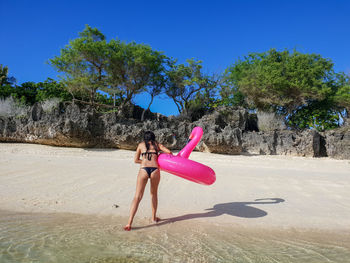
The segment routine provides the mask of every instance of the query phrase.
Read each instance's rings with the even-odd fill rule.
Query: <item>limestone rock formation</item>
[[[265,132],[249,132],[243,133],[243,140],[242,144],[243,152],[248,154],[271,155],[287,155],[311,157],[322,157],[327,156],[324,143],[320,134],[315,131],[307,130],[302,132],[286,130],[275,130],[277,131]]]
[[[344,127],[328,131],[325,132],[325,139],[327,154],[330,157],[340,159],[350,159],[350,126],[346,126]]]
[[[104,114],[95,112],[91,107],[84,105],[59,103],[49,110],[38,103],[27,110],[26,114],[18,116],[0,116],[0,142],[25,142],[45,144],[57,146],[88,147],[115,148],[134,150],[142,138],[144,131],[151,130],[155,132],[158,140],[166,146],[174,150],[179,150],[184,146],[193,127],[200,126],[205,130],[202,139],[196,149],[200,151],[227,154],[240,154],[289,155],[315,157],[329,156],[335,158],[350,159],[350,126],[321,133],[311,130],[306,130],[302,132],[287,130],[278,130],[263,132],[257,130],[257,115],[251,114],[245,109],[237,107],[219,107],[213,112],[204,116],[197,121],[191,122],[185,118],[172,116],[168,117],[147,112],[147,120],[143,122],[139,121],[142,111],[139,107],[131,106],[121,113],[113,112]]]

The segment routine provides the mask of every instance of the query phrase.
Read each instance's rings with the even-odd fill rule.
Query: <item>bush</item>
[[[21,117],[26,115],[29,109],[29,107],[22,104],[21,104],[12,97],[9,97],[5,99],[0,99],[0,117]]]
[[[309,104],[302,107],[295,111],[291,114],[287,116],[287,122],[288,126],[293,128],[300,129],[308,129],[312,128],[318,131],[323,131],[336,128],[340,126],[339,109],[335,106],[332,100],[329,99],[327,100],[310,102]]]
[[[50,78],[49,78],[43,82],[40,82],[36,84],[37,92],[36,97],[36,101],[44,101],[49,99],[58,98],[62,101],[70,101],[72,98],[71,94],[67,91],[63,84],[56,81]]]
[[[44,112],[50,112],[54,109],[59,107],[58,106],[61,101],[61,99],[59,98],[50,98],[52,99],[48,99],[42,102],[42,107]]]
[[[282,130],[286,128],[286,126],[284,122],[284,118],[275,114],[276,113],[266,112],[259,112],[257,113],[258,123],[258,127],[259,131],[267,131]]]

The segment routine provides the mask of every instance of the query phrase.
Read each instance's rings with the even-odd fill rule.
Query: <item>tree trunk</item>
[[[74,106],[75,102],[75,97],[72,91],[71,93],[69,90],[69,92],[72,96],[72,103]]]
[[[144,121],[144,116],[146,111],[149,110],[154,98],[155,97],[151,95],[151,100],[148,106],[148,108],[143,110],[141,117],[141,121]]]
[[[174,102],[178,109],[179,114],[181,114],[181,110],[180,107],[175,99],[173,99]]]
[[[126,104],[126,103],[125,99],[124,101],[122,101],[118,107],[118,113],[116,114],[120,115],[123,114],[124,108]]]
[[[113,97],[113,105],[115,108],[116,104],[116,95],[114,92]]]
[[[94,103],[94,92],[95,91],[91,90],[90,95],[90,101],[93,107]]]

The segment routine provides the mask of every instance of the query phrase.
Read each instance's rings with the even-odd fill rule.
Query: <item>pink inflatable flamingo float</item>
[[[206,185],[210,185],[214,183],[216,179],[215,172],[209,167],[200,163],[193,161],[188,159],[191,153],[195,147],[199,142],[203,134],[203,131],[201,127],[195,127],[190,134],[189,141],[185,147],[175,156],[170,154],[160,154],[158,158],[158,162],[160,169],[167,172],[197,183]]]

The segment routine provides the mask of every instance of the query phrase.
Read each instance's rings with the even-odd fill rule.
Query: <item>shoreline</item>
[[[338,243],[350,250],[350,229],[318,229],[297,227],[281,228],[278,226],[251,226],[235,224],[214,224],[211,222],[205,222],[195,219],[180,223],[176,222],[164,222],[163,220],[159,223],[150,223],[150,219],[144,218],[135,218],[135,225],[132,232],[124,231],[123,227],[128,217],[126,216],[86,214],[82,214],[70,212],[23,212],[4,210],[0,209],[0,224],[10,220],[14,222],[31,222],[37,225],[43,225],[49,227],[60,225],[72,224],[80,224],[81,228],[88,227],[90,224],[94,224],[94,227],[103,231],[107,229],[116,233],[139,233],[136,235],[147,235],[153,232],[161,233],[176,232],[179,234],[183,234],[194,231],[194,232],[201,231],[204,233],[218,233],[223,236],[230,233],[234,233],[240,236],[245,236],[249,238],[256,237],[262,238],[269,237],[290,238],[313,239],[320,243]]]
[[[236,156],[193,152],[190,158],[208,165],[216,171],[217,181],[211,186],[202,186],[163,172],[159,190],[159,217],[170,218],[177,223],[197,222],[215,225],[235,225],[241,227],[271,229],[310,229],[330,231],[341,231],[350,228],[350,162],[346,160],[338,160],[327,158],[296,157],[286,156]],[[138,166],[132,163],[134,151],[124,150],[59,147],[31,144],[0,143],[0,209],[19,212],[40,213],[59,213],[72,212],[84,215],[127,217],[130,205],[135,189]],[[150,215],[149,183],[148,183],[135,220],[142,220]],[[114,203],[119,208],[113,208]]]
[[[0,255],[0,259],[12,258],[19,260],[18,255],[27,255],[22,257],[47,262],[72,262],[194,262],[233,262],[238,260],[241,262],[348,262],[350,251],[350,230],[311,230],[250,227],[234,225],[215,225],[204,222],[191,221],[161,225],[156,224],[152,227],[137,227],[129,232],[122,229],[124,219],[119,217],[103,215],[83,215],[68,213],[17,213],[0,210],[0,226],[2,237],[0,248],[4,253]],[[135,223],[139,225],[145,225],[145,219],[138,218]]]

